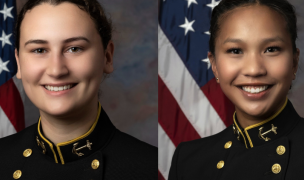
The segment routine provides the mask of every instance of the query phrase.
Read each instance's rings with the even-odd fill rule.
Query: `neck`
[[[259,123],[270,117],[279,111],[284,105],[286,101],[286,97],[284,100],[285,101],[280,102],[278,106],[271,111],[267,112],[269,113],[264,113],[263,115],[259,116],[253,116],[249,114],[248,114],[237,107],[235,107],[236,111],[237,118],[238,122],[243,129],[244,129],[249,126]]]
[[[96,103],[96,101],[91,101],[94,103],[91,103],[83,108],[78,109],[71,113],[70,114],[72,115],[63,116],[59,117],[57,116],[53,116],[44,112],[40,110],[41,120],[41,125],[43,130],[44,136],[48,138],[50,140],[56,145],[60,143],[68,141],[76,138],[86,133],[90,128],[94,122],[95,122],[98,111],[98,107]]]

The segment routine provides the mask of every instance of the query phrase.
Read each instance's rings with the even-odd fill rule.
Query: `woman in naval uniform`
[[[181,143],[177,148],[174,154],[169,175],[169,180],[239,180],[286,179],[290,180],[303,179],[304,175],[304,145],[303,141],[304,133],[304,121],[296,112],[291,102],[286,98],[292,82],[296,77],[299,58],[299,51],[296,47],[297,29],[295,12],[293,6],[286,0],[222,0],[212,13],[210,31],[211,35],[209,43],[210,52],[208,54],[216,80],[220,85],[222,90],[235,106],[234,120],[233,124],[218,134],[202,139]]]
[[[40,112],[40,119],[37,123],[16,134],[0,140],[0,179],[7,180],[11,179],[38,180],[70,180],[74,179],[85,180],[148,180],[157,179],[157,148],[149,145],[119,131],[113,125],[98,101],[98,89],[104,75],[113,72],[113,56],[114,46],[111,40],[112,27],[110,22],[97,0],[29,0],[21,11],[16,24],[16,47],[15,54],[18,65],[17,77],[21,79],[26,93],[30,99],[38,108]]]

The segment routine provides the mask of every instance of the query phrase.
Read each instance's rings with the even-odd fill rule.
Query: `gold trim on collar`
[[[288,100],[287,96],[284,104],[279,111],[278,111],[273,115],[265,120],[256,124],[249,126],[244,129],[244,131],[247,137],[251,148],[253,148],[253,145],[250,137],[247,131],[250,129],[260,126],[272,120],[280,114],[286,106],[288,101]],[[237,112],[234,112],[233,119],[235,122],[235,113]],[[246,143],[246,142],[245,138],[242,133],[241,133],[245,141],[245,145]],[[239,128],[236,123],[235,123],[239,131],[241,132]],[[247,149],[247,144],[246,147]]]
[[[91,127],[88,132],[87,132],[81,136],[69,141],[61,143],[58,143],[56,147],[57,147],[57,150],[60,157],[61,163],[64,164],[64,160],[60,149],[60,146],[64,146],[75,142],[80,140],[86,137],[92,133],[96,126],[98,122],[101,110],[101,105],[99,101],[98,103],[98,113],[96,119],[94,123]],[[38,130],[39,134],[43,139],[44,140],[48,143],[52,150],[53,151],[56,163],[58,163],[56,155],[53,149],[53,147],[51,143],[45,138],[44,138],[40,132],[40,128],[39,130],[40,125],[40,121],[41,117],[40,117],[38,125]]]
[[[238,126],[236,122],[235,117],[236,112],[234,112],[233,119],[234,123],[236,126],[238,130],[241,134],[244,140],[246,148],[248,149],[245,137],[242,132]]]
[[[38,123],[38,132],[40,137],[46,142],[47,142],[51,149],[53,153],[54,157],[56,163],[58,163],[57,157],[55,151],[54,151],[52,143],[49,142],[42,134],[40,130],[41,117],[40,116]]]

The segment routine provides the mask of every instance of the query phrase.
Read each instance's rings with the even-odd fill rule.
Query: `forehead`
[[[57,40],[74,36],[85,36],[88,38],[97,38],[94,36],[98,35],[95,25],[88,13],[82,10],[77,6],[71,3],[66,2],[55,6],[48,3],[44,3],[35,7],[31,10],[26,13],[22,22],[20,30],[20,40],[30,39],[35,38],[33,39],[39,38],[48,40]]]
[[[283,16],[274,10],[273,10],[266,6],[260,5],[255,5],[251,6],[240,7],[232,10],[225,15],[220,22],[220,27],[219,36],[218,40],[223,41],[227,38],[231,37],[252,40],[262,39],[272,37],[279,37],[283,39],[290,38],[287,28],[287,24]]]

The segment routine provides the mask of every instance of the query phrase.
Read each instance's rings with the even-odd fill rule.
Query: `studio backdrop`
[[[157,92],[157,1],[153,0],[134,0],[130,1],[120,0],[99,0],[107,13],[112,20],[114,28],[113,39],[115,47],[114,56],[114,72],[107,77],[101,84],[101,94],[99,100],[113,123],[118,129],[152,145],[157,146],[157,129],[158,107],[157,101],[158,97]],[[24,105],[25,113],[25,128],[37,122],[39,117],[38,109],[33,105],[26,95],[23,89],[21,80],[14,78],[14,81],[20,93]],[[27,0],[17,0],[17,11],[18,13]]]

